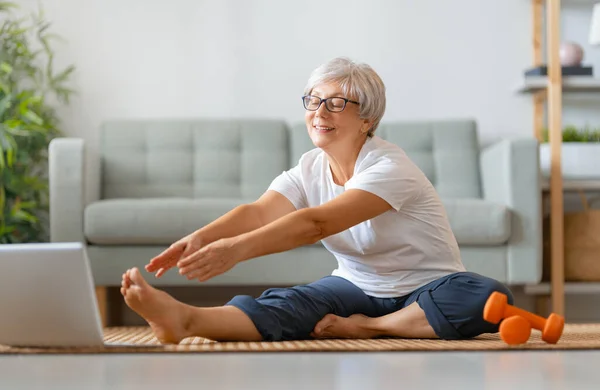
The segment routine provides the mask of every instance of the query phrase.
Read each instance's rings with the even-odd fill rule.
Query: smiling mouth
[[[328,132],[335,129],[332,127],[322,126],[318,125],[314,125],[313,128],[320,132]]]

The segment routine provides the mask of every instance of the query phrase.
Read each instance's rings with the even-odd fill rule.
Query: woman
[[[121,292],[129,306],[148,321],[158,339],[164,343],[179,343],[184,337],[197,336],[218,340],[282,340],[331,337],[366,338],[384,336],[419,338],[463,339],[498,330],[497,326],[483,321],[482,313],[487,297],[494,291],[500,291],[512,298],[510,291],[497,281],[465,271],[461,261],[458,246],[437,193],[426,177],[398,146],[376,136],[375,132],[385,110],[385,87],[379,76],[367,65],[337,58],[317,68],[310,77],[303,98],[308,134],[316,148],[304,154],[297,165],[274,179],[267,191],[255,202],[237,207],[217,220],[184,238],[150,261],[145,269],[159,277],[175,266],[184,277],[204,281],[227,271],[241,261],[322,241],[338,260],[338,267],[332,274],[308,285],[266,290],[258,299],[247,296],[236,296],[223,307],[200,308],[186,305],[151,287],[134,267],[123,275]]]

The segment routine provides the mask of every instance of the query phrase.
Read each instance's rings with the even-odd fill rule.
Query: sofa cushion
[[[168,245],[213,221],[245,201],[238,199],[223,199],[151,198],[149,199],[112,199],[95,202],[85,208],[84,231],[88,243],[100,245]],[[505,243],[510,235],[510,213],[506,206],[488,201],[477,199],[444,199],[444,203],[452,229],[460,245],[499,245]]]
[[[112,199],[95,202],[86,207],[84,217],[84,231],[87,241],[93,244],[110,245],[121,245],[125,244],[134,245],[169,245],[187,235],[220,217],[235,207],[245,202],[241,199],[217,199],[213,198],[199,199],[177,198],[152,198],[148,199]]]
[[[505,205],[480,199],[466,199],[443,199],[443,203],[447,213],[451,227],[459,244],[463,246],[468,245],[480,245],[484,246],[493,245],[500,245],[507,242],[511,233],[511,214],[509,209]]]

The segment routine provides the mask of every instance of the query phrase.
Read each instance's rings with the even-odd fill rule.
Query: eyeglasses
[[[323,102],[325,102],[325,106],[329,112],[342,112],[345,108],[347,103],[353,103],[359,105],[359,102],[353,101],[345,98],[339,97],[333,97],[322,99],[316,96],[308,95],[302,97],[303,103],[305,109],[311,111],[317,111]]]

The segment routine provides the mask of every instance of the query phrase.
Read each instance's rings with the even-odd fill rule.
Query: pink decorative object
[[[582,47],[578,44],[573,42],[565,42],[561,44],[559,53],[560,57],[560,61],[562,66],[580,66],[582,62],[584,56],[584,52]]]

